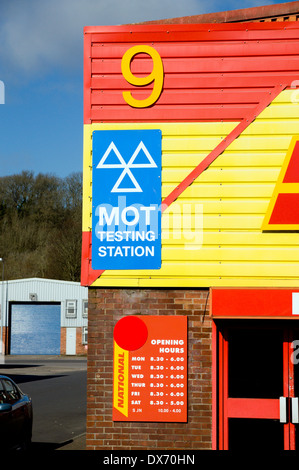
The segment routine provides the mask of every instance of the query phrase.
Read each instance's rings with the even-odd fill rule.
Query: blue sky
[[[5,88],[5,101],[0,107],[0,177],[22,172],[28,170],[36,173],[52,174],[63,178],[74,172],[82,171],[83,137],[83,26],[110,25],[130,23],[253,7],[285,2],[261,0],[243,0],[242,4],[236,0],[225,1],[215,0],[42,0],[0,0],[0,79]]]

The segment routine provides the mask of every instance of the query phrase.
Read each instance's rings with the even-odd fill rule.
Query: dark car
[[[32,406],[32,402],[30,397],[22,392],[19,387],[15,384],[13,380],[6,376],[0,375],[0,450],[12,450],[16,449],[25,450],[29,449],[32,435],[32,423],[33,417]]]

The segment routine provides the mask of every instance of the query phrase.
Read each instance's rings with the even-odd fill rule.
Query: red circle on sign
[[[147,327],[143,321],[139,318],[135,316],[129,316],[123,318],[116,323],[114,330],[114,339],[120,348],[130,351],[136,350],[140,348],[144,345],[146,341],[148,336],[148,332]]]

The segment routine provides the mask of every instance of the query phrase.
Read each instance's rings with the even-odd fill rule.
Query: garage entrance
[[[220,420],[219,424],[220,448],[232,450],[248,449],[277,450],[293,450],[298,449],[299,398],[298,379],[298,362],[299,330],[295,321],[237,321],[233,322],[229,321],[223,324],[219,330],[219,398]]]
[[[10,303],[9,319],[10,325],[10,355],[60,355],[61,317],[61,308],[60,303],[34,303]]]
[[[299,290],[287,288],[261,289],[252,288],[220,289],[215,288],[212,292],[212,314],[214,318],[214,342],[217,352],[214,356],[214,383],[218,382],[218,397],[214,388],[214,417],[218,415],[218,449],[223,450],[289,450],[299,449],[299,302]]]

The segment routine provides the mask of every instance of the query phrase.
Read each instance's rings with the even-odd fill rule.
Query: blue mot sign
[[[161,265],[161,145],[162,135],[160,130],[102,130],[93,132],[93,145],[92,204],[93,208],[92,219],[92,269],[118,270],[131,269],[159,269]]]

